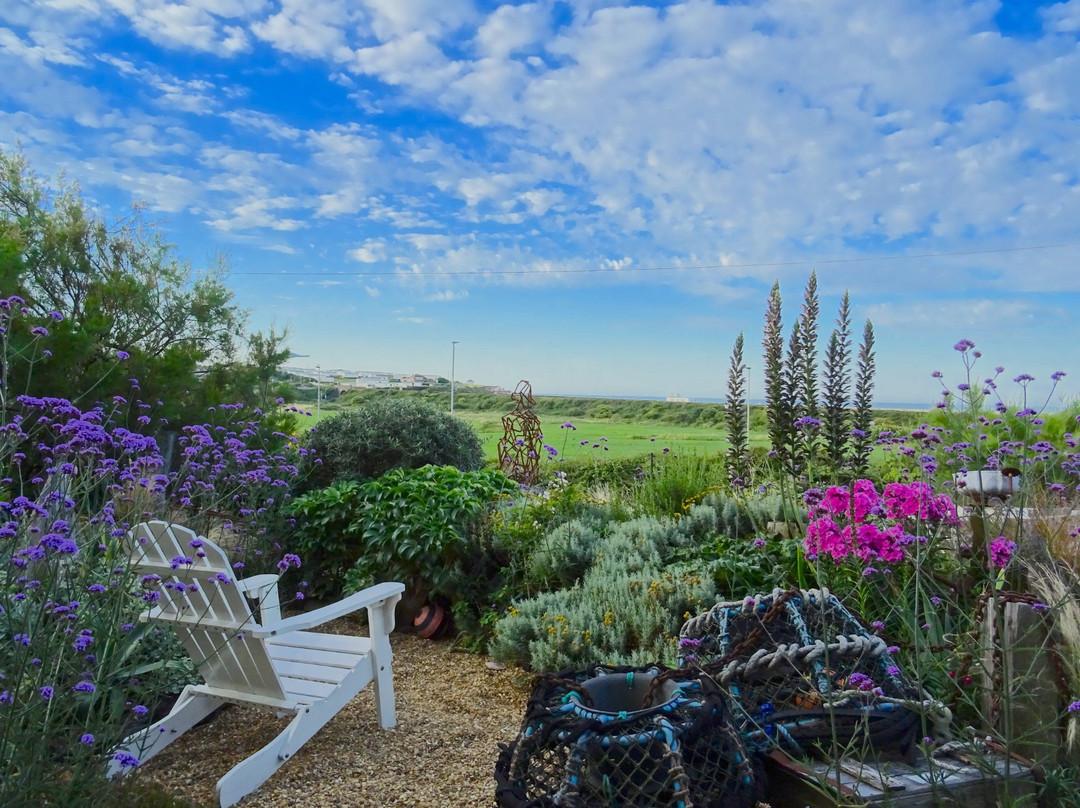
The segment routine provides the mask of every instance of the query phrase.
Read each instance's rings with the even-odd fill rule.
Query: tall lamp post
[[[456,354],[456,346],[459,341],[452,341],[452,362],[451,375],[450,398],[450,414],[454,414],[455,388],[455,376]]]
[[[317,420],[319,416],[321,408],[321,365],[316,365],[317,406],[316,414]]]

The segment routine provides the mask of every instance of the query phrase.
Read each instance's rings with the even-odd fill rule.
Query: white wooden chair
[[[271,709],[280,716],[293,714],[293,720],[273,741],[238,764],[218,781],[216,788],[222,808],[234,804],[262,784],[366,685],[373,682],[377,715],[382,728],[394,727],[396,720],[389,635],[394,626],[394,609],[405,587],[400,583],[382,583],[311,612],[281,620],[276,575],[261,575],[238,581],[224,552],[212,542],[179,525],[156,521],[138,524],[128,536],[132,551],[131,561],[144,576],[160,576],[160,580],[144,578],[144,585],[161,596],[143,618],[172,626],[196,664],[206,684],[187,686],[166,718],[127,738],[118,750],[145,762],[225,703],[249,704]],[[365,607],[368,612],[369,637],[316,633],[306,630]],[[247,599],[259,599],[259,620],[252,613]],[[123,763],[113,759],[109,776],[122,772]]]

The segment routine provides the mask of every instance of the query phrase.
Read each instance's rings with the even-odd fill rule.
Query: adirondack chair
[[[381,583],[326,607],[285,619],[281,619],[276,575],[260,575],[237,581],[226,555],[216,544],[184,527],[157,520],[137,525],[129,534],[132,563],[146,576],[159,576],[161,581],[147,580],[161,596],[143,618],[174,628],[206,683],[186,687],[167,717],[126,739],[115,753],[124,752],[144,763],[225,703],[251,704],[294,717],[287,727],[270,743],[235,766],[218,781],[216,789],[222,808],[232,805],[257,788],[369,683],[373,684],[378,721],[383,728],[395,727],[396,717],[389,638],[394,626],[394,609],[405,587],[400,583]],[[308,629],[364,608],[368,612],[369,638],[312,632]],[[124,765],[114,758],[109,776],[122,772]],[[247,599],[259,599],[258,620]]]

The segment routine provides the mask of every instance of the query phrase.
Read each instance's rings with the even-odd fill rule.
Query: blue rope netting
[[[871,634],[828,590],[776,590],[770,594],[720,604],[686,622],[680,633],[680,667],[711,677],[730,697],[735,720],[751,749],[765,750],[778,746],[799,755],[815,749],[857,751],[910,759],[918,739],[927,736],[948,736],[949,712],[903,675],[884,640]]]
[[[556,677],[538,677],[517,739],[503,747],[496,769],[496,803],[503,808],[611,808],[699,808],[709,806],[748,808],[755,803],[758,781],[744,745],[731,720],[725,695],[709,680],[690,673],[656,666],[636,669],[598,666],[581,673],[566,672]]]

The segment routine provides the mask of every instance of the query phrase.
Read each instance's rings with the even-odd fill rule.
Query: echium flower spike
[[[804,300],[798,324],[800,343],[800,354],[798,358],[797,377],[792,393],[797,402],[800,416],[817,420],[818,410],[817,356],[818,324],[820,309],[817,291],[816,271],[811,273],[804,292]],[[802,430],[796,438],[801,467],[807,468],[816,456],[820,439],[817,430]]]
[[[875,371],[874,332],[872,322],[868,319],[864,327],[863,338],[860,347],[856,374],[854,399],[853,403],[851,457],[853,469],[860,475],[865,474],[872,445],[871,427],[872,417],[872,397]]]
[[[765,397],[769,436],[772,448],[777,454],[782,464],[787,456],[784,438],[787,432],[785,424],[787,412],[783,372],[782,304],[779,281],[776,281],[770,291],[763,335]]]
[[[803,361],[803,348],[801,319],[797,318],[792,327],[782,375],[783,386],[782,391],[783,429],[782,440],[788,462],[786,466],[789,472],[796,474],[804,468],[804,458],[798,447],[798,437],[794,425],[797,420],[805,414],[805,408],[799,396],[800,392]]]
[[[849,293],[845,290],[824,359],[823,422],[823,432],[829,461],[834,470],[839,470],[844,463],[851,437],[848,422],[847,408],[850,391],[851,330]]]
[[[749,471],[748,452],[748,438],[746,418],[748,390],[746,390],[746,368],[743,355],[744,335],[740,332],[735,341],[730,364],[727,387],[727,397],[725,409],[725,420],[730,447],[727,452],[729,480],[733,485],[735,480],[741,480],[743,485],[747,484]]]

